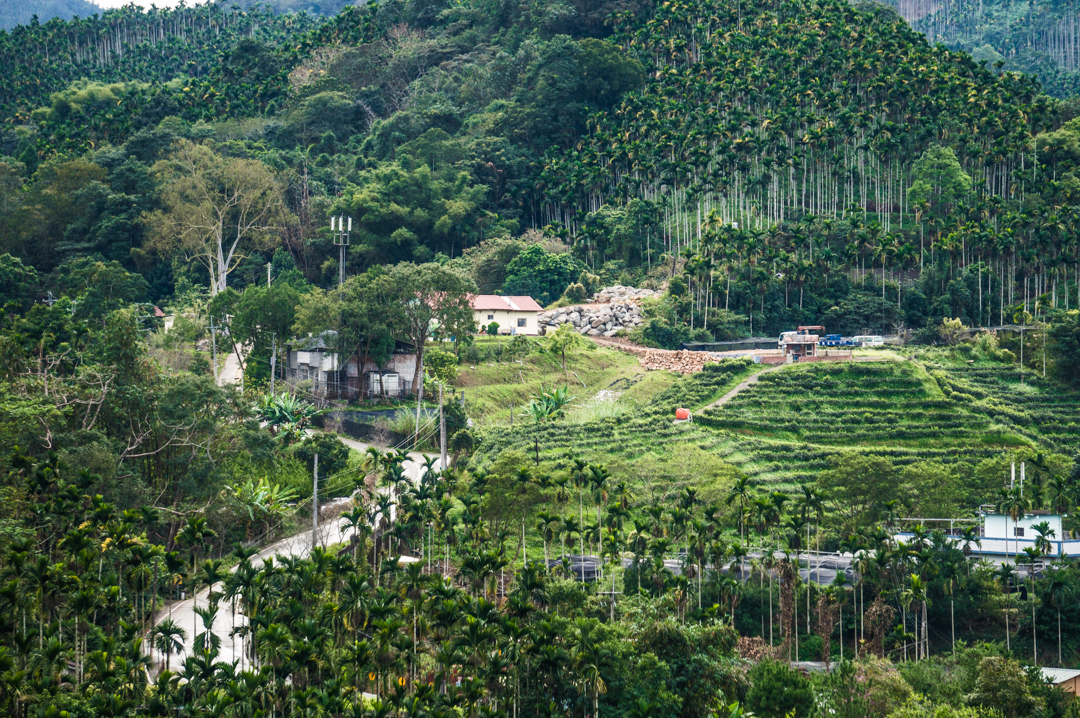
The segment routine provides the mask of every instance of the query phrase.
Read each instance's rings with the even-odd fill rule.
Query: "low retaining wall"
[[[336,411],[317,417],[314,423],[321,428],[337,431],[355,440],[385,446],[399,446],[406,442],[409,437],[377,425],[360,421],[353,417],[352,412],[342,411]]]
[[[823,362],[840,362],[853,360],[853,354],[849,352],[822,355],[801,357],[798,362],[792,362],[797,364]],[[767,355],[761,357],[761,362],[768,365],[775,365],[787,363],[787,357],[780,355]]]

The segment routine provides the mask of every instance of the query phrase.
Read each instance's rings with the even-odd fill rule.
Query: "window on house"
[[[1015,528],[1014,529],[1014,537],[1024,537],[1024,533],[1025,529],[1021,527],[1017,527]]]
[[[493,314],[489,314],[488,316],[487,314],[487,320],[493,320]]]
[[[526,318],[518,318],[517,321],[517,326],[523,328],[527,326],[527,322]]]

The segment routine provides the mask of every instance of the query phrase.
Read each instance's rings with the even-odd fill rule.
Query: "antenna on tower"
[[[334,245],[339,247],[339,285],[344,284],[345,272],[345,259],[346,247],[349,246],[350,240],[352,217],[339,216],[335,217],[331,216],[331,232]]]

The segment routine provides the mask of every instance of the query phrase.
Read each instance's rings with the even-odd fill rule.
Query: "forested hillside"
[[[35,15],[42,23],[56,17],[61,20],[68,20],[75,16],[86,17],[102,12],[102,8],[95,3],[84,0],[20,0],[16,2],[7,2],[0,5],[0,29],[10,29],[18,25],[30,25]]]
[[[975,60],[999,69],[1037,74],[1047,93],[1065,100],[1080,92],[1080,15],[1075,4],[1067,0],[1033,0],[1029,2],[1011,2],[1007,0],[942,0],[884,0],[893,6],[917,29],[925,33],[931,42],[941,42],[952,48],[971,53]]]
[[[588,140],[549,162],[543,178],[550,191],[546,214],[593,268],[612,260],[631,266],[654,265],[661,253],[684,257],[690,325],[708,329],[707,313],[732,309],[771,332],[798,323],[848,324],[840,315],[862,315],[853,325],[887,331],[901,325],[919,328],[950,315],[981,326],[1007,323],[1019,301],[1026,312],[1077,306],[1074,179],[1076,128],[1065,107],[1042,94],[1034,77],[986,70],[965,54],[932,46],[886,7],[825,1],[808,8],[796,3],[665,3],[644,26],[627,25],[618,38],[652,73],[652,80],[612,111],[594,116]],[[714,326],[733,318],[719,315]]]
[[[1015,522],[1035,510],[1070,514],[1059,530],[1077,530],[1080,375],[1080,117],[1030,75],[984,67],[967,53],[932,45],[889,7],[832,0],[386,0],[338,8],[283,0],[269,8],[252,4],[109,11],[89,19],[22,25],[0,35],[0,677],[0,713],[18,718],[572,718],[1076,718],[1080,704],[1033,669],[1080,658],[1080,570],[1050,558],[1063,547],[1049,522],[1031,524],[1022,573],[973,558],[974,528],[954,537],[913,524],[909,541],[895,538],[907,516],[974,519],[988,501]],[[642,349],[777,333],[804,324],[846,334],[893,334],[897,346],[864,350],[852,363],[780,365]],[[537,337],[476,324],[473,294],[527,295],[546,305],[579,306],[604,289],[641,304],[583,315]],[[809,546],[831,553],[828,578],[810,575]],[[798,658],[835,663],[809,678],[784,664]]]

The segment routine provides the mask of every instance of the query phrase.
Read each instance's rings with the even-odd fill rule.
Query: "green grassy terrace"
[[[1022,387],[1015,368],[910,360],[888,352],[878,360],[840,364],[807,364],[768,369],[741,359],[708,365],[705,372],[679,379],[644,404],[595,421],[569,421],[494,427],[483,432],[483,442],[475,461],[490,462],[503,450],[516,449],[532,458],[538,446],[541,459],[561,468],[573,456],[604,463],[617,475],[631,480],[639,491],[661,496],[684,485],[695,485],[707,495],[720,494],[734,475],[747,474],[755,485],[789,492],[814,479],[840,452],[855,451],[885,457],[900,467],[926,460],[975,465],[1018,448],[1072,453],[1080,433],[1080,394],[1062,391],[1059,385],[1027,375]],[[674,424],[674,410],[678,405],[700,410],[751,374],[761,372],[758,383],[749,386],[723,406],[697,412],[694,424]]]

